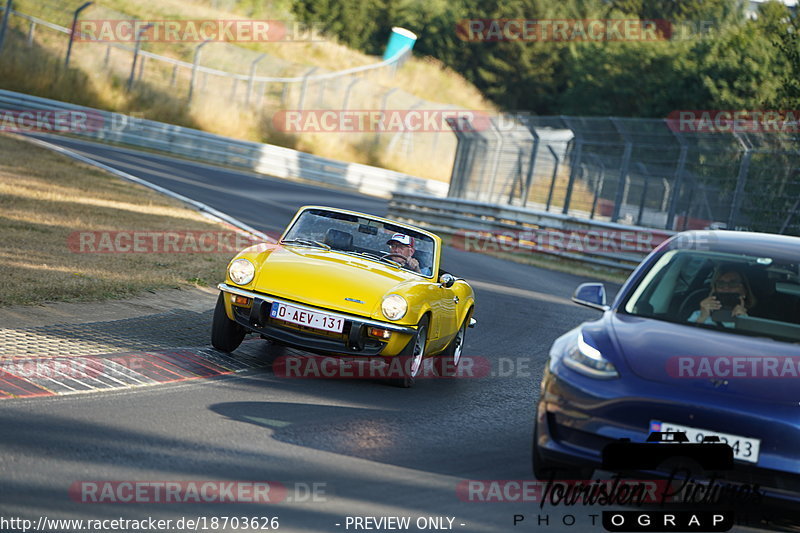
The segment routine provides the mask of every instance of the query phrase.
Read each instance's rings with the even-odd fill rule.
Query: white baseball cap
[[[402,244],[414,247],[414,238],[410,236],[400,233],[396,233],[387,241],[387,245],[393,241],[398,242]]]

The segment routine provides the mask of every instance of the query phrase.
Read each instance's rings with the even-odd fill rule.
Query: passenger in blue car
[[[715,273],[712,281],[710,295],[700,302],[700,309],[693,312],[687,321],[710,325],[719,324],[730,328],[734,327],[734,319],[738,316],[748,316],[748,311],[755,306],[756,300],[747,278],[738,269],[720,267]]]

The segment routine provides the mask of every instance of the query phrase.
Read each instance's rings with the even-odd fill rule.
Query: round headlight
[[[255,267],[249,260],[241,258],[234,261],[230,264],[228,271],[229,276],[233,282],[239,285],[246,285],[254,278],[255,272]]]
[[[382,312],[384,316],[390,320],[399,320],[405,315],[408,307],[406,300],[402,296],[395,294],[390,294],[383,299],[382,304]]]

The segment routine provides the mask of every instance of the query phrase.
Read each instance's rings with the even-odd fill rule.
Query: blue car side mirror
[[[578,286],[575,290],[572,297],[573,302],[595,309],[602,310],[608,310],[605,287],[602,283],[593,282],[591,283],[584,283]]]

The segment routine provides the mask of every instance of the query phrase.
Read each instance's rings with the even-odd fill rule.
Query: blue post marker
[[[393,58],[406,50],[412,50],[417,38],[417,36],[412,32],[400,27],[393,27],[386,49],[383,56],[384,61]]]

